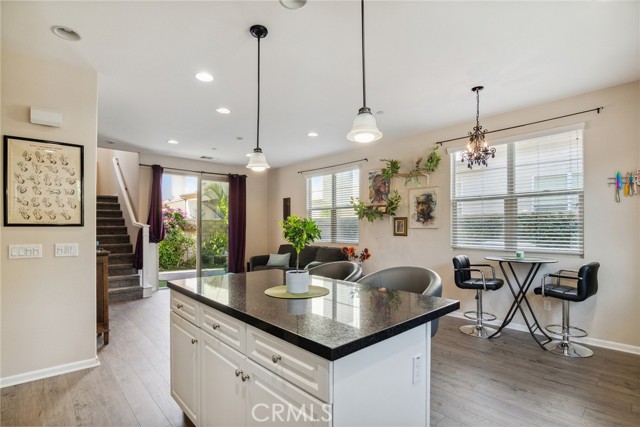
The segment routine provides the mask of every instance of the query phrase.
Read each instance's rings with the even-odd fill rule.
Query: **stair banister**
[[[133,209],[129,192],[117,157],[113,157],[112,160],[120,189],[124,199],[127,212],[132,223],[136,227],[142,229],[142,234],[143,264],[142,268],[139,272],[143,289],[143,297],[147,297],[151,296],[153,292],[157,290],[157,280],[153,280],[151,276],[152,272],[152,264],[156,264],[152,255],[149,240],[149,225],[139,222],[136,218]],[[158,250],[154,248],[154,253]]]

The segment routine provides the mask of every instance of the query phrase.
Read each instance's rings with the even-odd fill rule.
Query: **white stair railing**
[[[157,256],[154,255],[157,250],[156,244],[153,249],[149,242],[149,225],[137,221],[132,205],[130,196],[119,161],[117,157],[113,157],[112,161],[114,166],[115,172],[118,182],[126,207],[126,211],[133,226],[142,229],[143,268],[139,270],[140,278],[140,284],[143,288],[143,296],[147,297],[151,296],[153,292],[157,290],[157,280],[153,279],[152,274]],[[152,254],[152,249],[154,253]]]

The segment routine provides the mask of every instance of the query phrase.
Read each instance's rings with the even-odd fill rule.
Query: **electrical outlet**
[[[412,384],[417,384],[419,383],[422,376],[423,366],[423,359],[422,354],[418,354],[418,355],[413,356],[413,373]]]
[[[543,304],[544,310],[548,311],[551,310],[551,302],[547,300],[544,300]]]

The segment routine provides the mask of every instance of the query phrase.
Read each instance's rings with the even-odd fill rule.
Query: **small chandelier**
[[[479,92],[485,88],[482,86],[477,86],[472,88],[472,91],[476,93],[477,106],[476,121],[476,125],[473,129],[473,131],[468,133],[470,140],[467,146],[467,151],[463,151],[461,154],[461,162],[468,161],[468,168],[471,169],[473,165],[483,165],[488,166],[487,161],[489,157],[494,158],[495,156],[496,149],[488,146],[488,144],[485,139],[486,130],[483,130],[479,123]]]
[[[253,25],[250,29],[250,34],[258,40],[258,68],[257,77],[258,83],[257,88],[257,130],[256,147],[251,154],[249,162],[246,167],[256,172],[260,172],[271,167],[267,162],[266,157],[259,146],[260,130],[260,39],[267,37],[268,32],[267,28],[261,25]]]
[[[373,142],[379,140],[384,134],[378,129],[375,118],[372,114],[370,109],[366,105],[366,91],[365,68],[365,38],[364,15],[364,0],[361,0],[361,30],[362,64],[363,105],[359,110],[358,115],[355,117],[351,131],[347,135],[347,139],[354,142],[365,143]]]

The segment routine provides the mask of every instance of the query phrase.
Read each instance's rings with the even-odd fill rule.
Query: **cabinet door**
[[[208,334],[203,332],[201,336],[202,340],[201,351],[201,408],[199,424],[206,427],[225,426],[245,426],[246,391],[249,384],[244,371],[243,373],[245,356]]]
[[[170,336],[171,380],[171,394],[187,416],[198,425],[199,383],[198,369],[199,355],[198,347],[199,329],[194,325],[181,318],[171,311]]]
[[[247,358],[247,367],[246,372],[249,376],[249,386],[247,398],[247,426],[264,426],[268,425],[287,426],[332,426],[332,407],[307,393],[276,375],[266,370]]]

